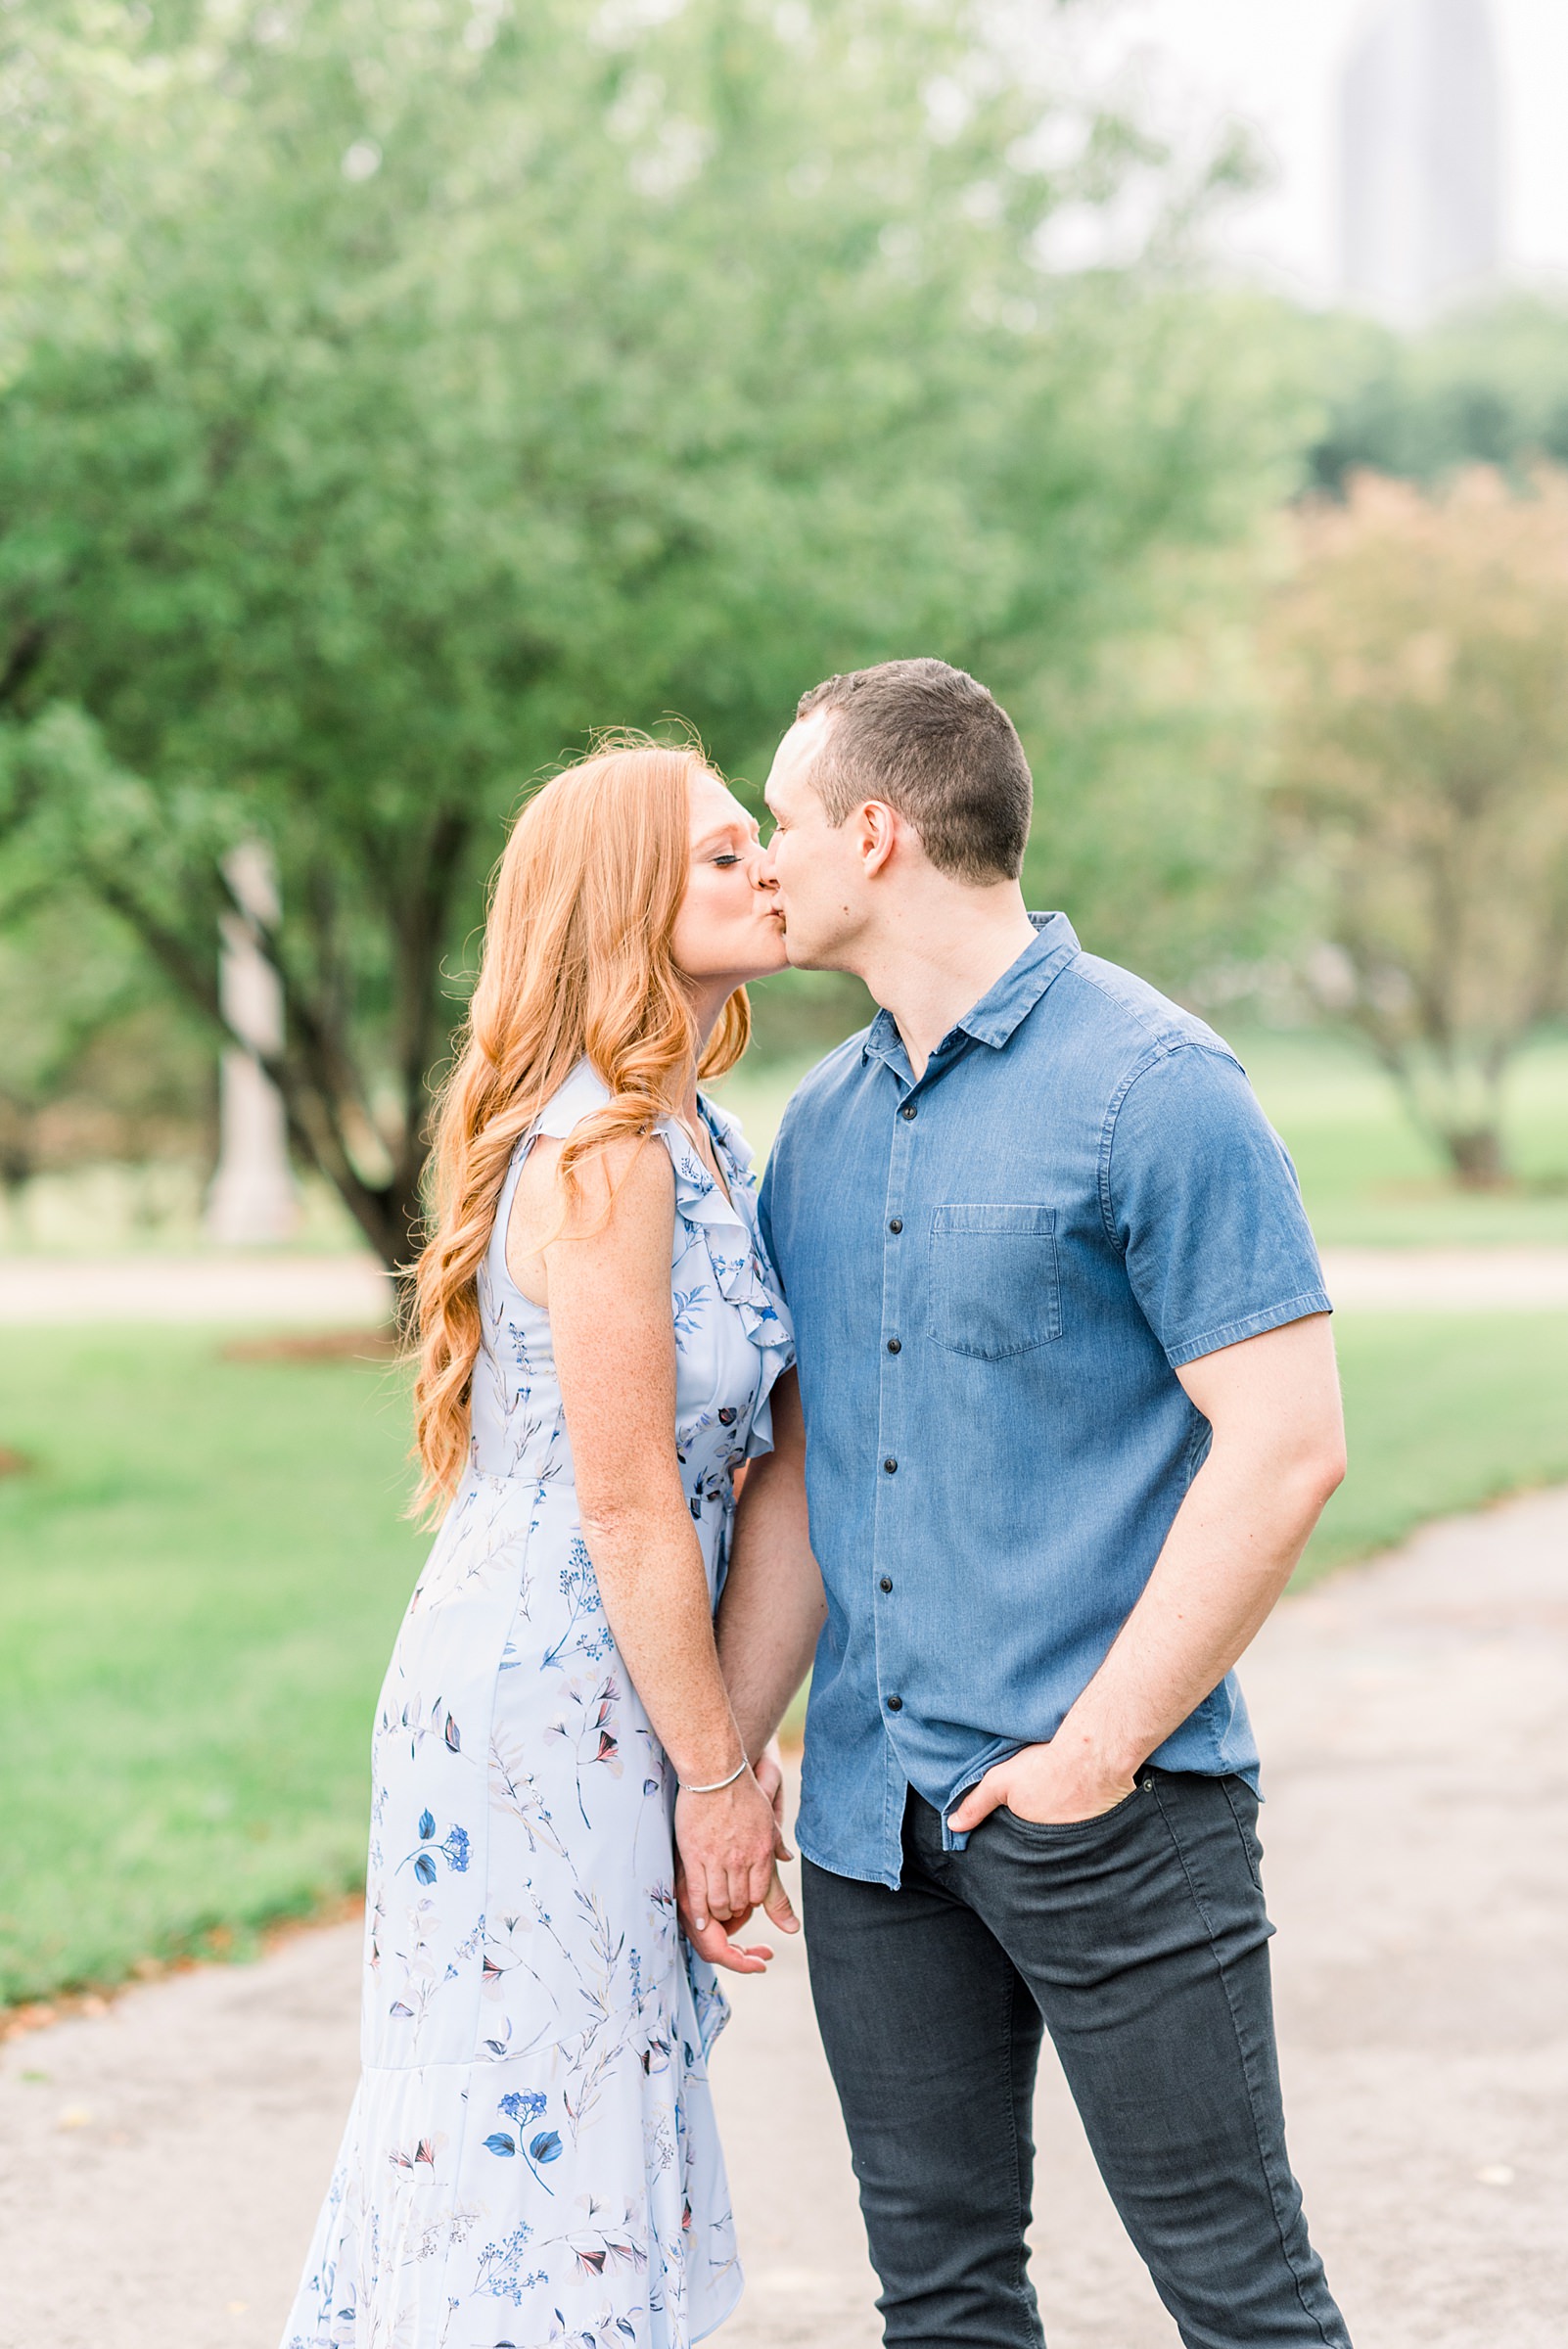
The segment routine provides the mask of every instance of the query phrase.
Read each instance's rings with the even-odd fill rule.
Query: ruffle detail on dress
[[[661,1122],[675,1174],[677,1213],[692,1226],[702,1226],[719,1291],[737,1311],[744,1333],[762,1358],[762,1372],[746,1456],[771,1450],[770,1391],[779,1377],[796,1362],[793,1327],[782,1293],[766,1261],[754,1219],[737,1201],[743,1193],[750,1204],[756,1189],[751,1151],[736,1121],[701,1095],[700,1107],[723,1168],[730,1197],[708,1170],[683,1128],[673,1118]]]
[[[685,1999],[672,2027],[655,2021],[594,2087],[597,2132],[575,2143],[545,2050],[491,2064],[371,2069],[362,2075],[283,2349],[371,2349],[397,2341],[427,2349],[452,2339],[452,2311],[461,2310],[464,2339],[576,2343],[583,2349],[682,2349],[722,2324],[743,2286],[725,2180],[712,2130],[688,2128],[688,2103],[709,2095]],[[604,2137],[626,2148],[625,2176],[605,2173]],[[517,2195],[517,2173],[526,2172],[532,2189],[524,2208]]]
[[[766,1260],[756,1219],[753,1155],[737,1120],[701,1093],[698,1103],[722,1167],[730,1197],[710,1173],[681,1123],[671,1116],[657,1126],[669,1148],[675,1176],[677,1212],[691,1227],[701,1227],[720,1294],[736,1308],[743,1333],[762,1358],[762,1372],[746,1450],[747,1458],[771,1450],[770,1392],[777,1378],[795,1362],[793,1328],[777,1278]],[[541,1111],[529,1136],[562,1137],[611,1099],[610,1089],[585,1057]],[[505,1229],[517,1172],[525,1153],[520,1149],[497,1211],[495,1249],[501,1252],[499,1269],[504,1269]]]

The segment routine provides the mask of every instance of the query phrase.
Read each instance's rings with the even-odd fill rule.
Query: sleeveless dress
[[[518,1146],[479,1283],[484,1339],[474,1376],[471,1465],[434,1545],[395,1644],[375,1723],[362,2023],[363,2075],[284,2339],[285,2349],[684,2348],[729,2316],[742,2290],[728,2191],[704,2062],[728,2010],[713,1972],[679,1934],[672,1888],[673,1775],[612,1638],[582,1534],[547,1316],[509,1277],[504,1245],[517,1175],[535,1135],[563,1136],[610,1096],[584,1061]],[[676,1177],[670,1306],[677,1356],[675,1451],[715,1600],[726,1567],[736,1466],[770,1448],[769,1389],[794,1358],[786,1313],[757,1226],[749,1153],[732,1120],[701,1104],[731,1196],[727,1200],[677,1123],[661,1124]]]

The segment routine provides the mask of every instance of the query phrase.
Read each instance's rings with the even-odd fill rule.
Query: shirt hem
[[[1312,1289],[1240,1319],[1222,1325],[1181,1345],[1165,1349],[1167,1361],[1174,1370],[1251,1337],[1302,1318],[1333,1312],[1332,1302],[1323,1289]]]
[[[890,1877],[884,1870],[874,1869],[870,1871],[827,1859],[811,1848],[797,1826],[796,1842],[801,1855],[822,1870],[848,1880],[880,1885],[889,1890],[899,1890],[901,1882],[901,1852],[899,1872]]]
[[[1263,1801],[1261,1757],[1257,1755],[1226,1758],[1216,1739],[1212,1763],[1202,1763],[1195,1758],[1167,1763],[1159,1758],[1163,1749],[1158,1747],[1148,1758],[1153,1767],[1205,1777],[1238,1776]],[[797,1822],[795,1840],[799,1855],[819,1868],[844,1880],[878,1885],[895,1892],[901,1888],[901,1847],[899,1871],[891,1875],[884,1870],[826,1858],[800,1829]],[[962,1849],[969,1838],[956,1839],[952,1848]],[[1022,1750],[1015,1740],[1008,1745],[1008,1753]],[[1164,1744],[1174,1744],[1179,1728]],[[946,1807],[950,1809],[960,1797],[954,1796]]]

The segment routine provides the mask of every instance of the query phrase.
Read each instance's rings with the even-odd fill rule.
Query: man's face
[[[866,883],[853,817],[834,827],[809,777],[833,721],[831,713],[818,710],[794,725],[779,745],[763,795],[776,826],[767,851],[767,870],[775,881],[789,962],[797,968],[839,968],[863,916]]]

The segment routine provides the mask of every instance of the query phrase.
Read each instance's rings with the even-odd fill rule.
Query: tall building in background
[[[1446,304],[1497,282],[1502,258],[1499,80],[1488,0],[1381,0],[1345,64],[1340,90],[1341,245],[1343,287],[1349,299],[1397,325],[1418,326]]]

